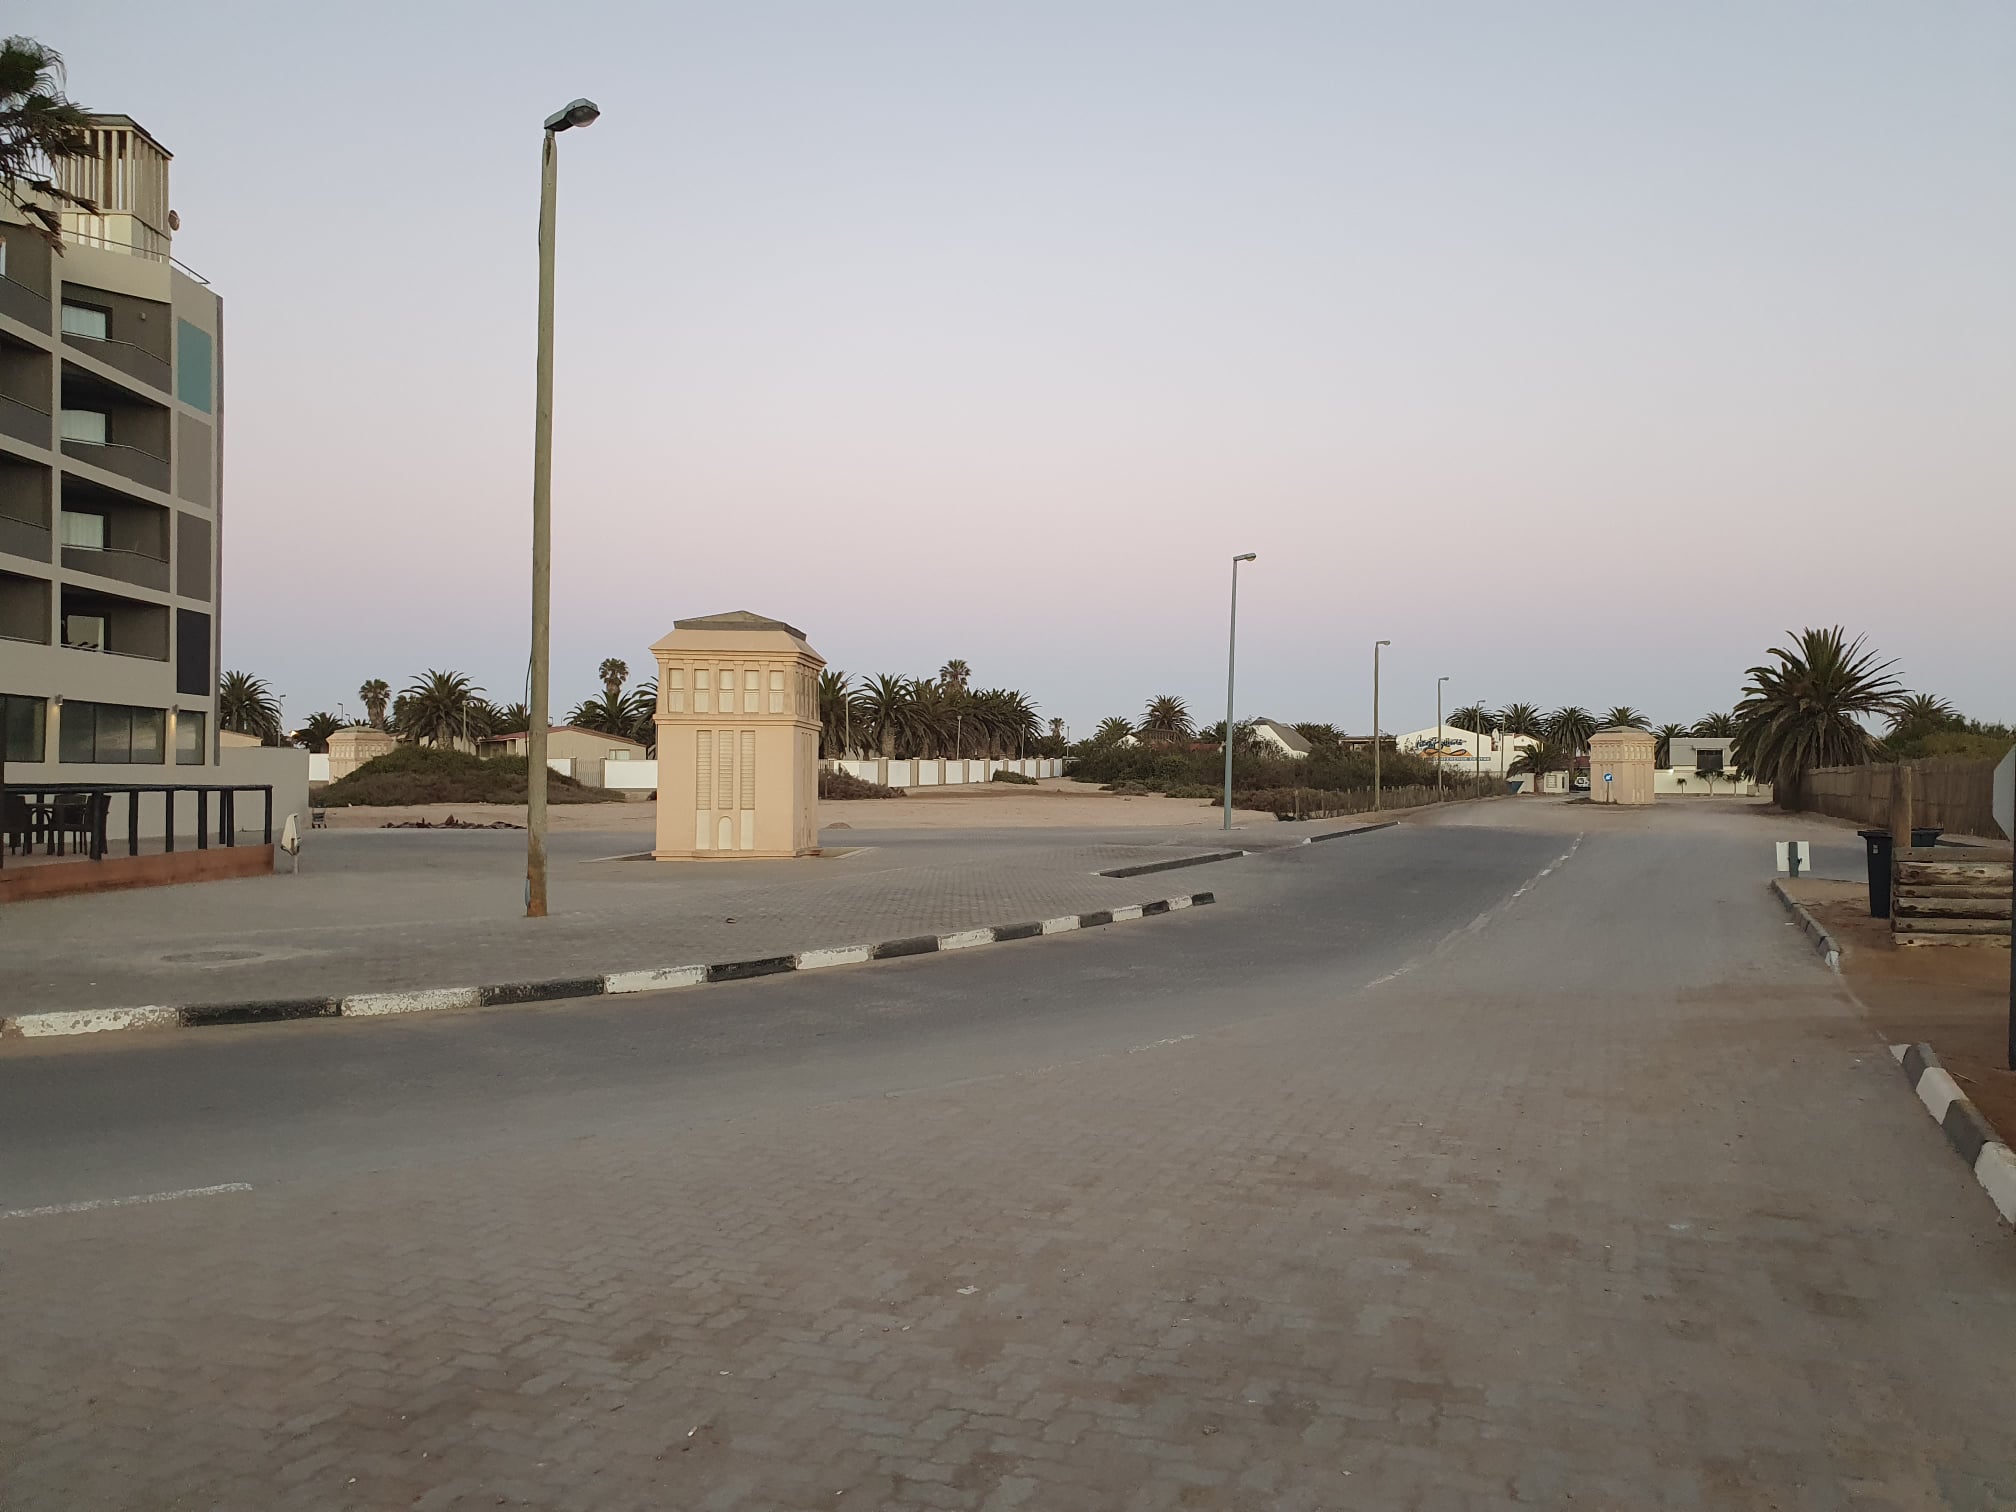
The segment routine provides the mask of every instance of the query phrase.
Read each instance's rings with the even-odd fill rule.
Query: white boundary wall
[[[1018,760],[974,760],[937,759],[849,760],[828,759],[823,765],[881,785],[903,788],[985,783],[996,773],[1005,770],[1037,779],[1063,776],[1063,761],[1059,758],[1030,758]],[[657,787],[659,778],[658,764],[654,759],[602,763],[602,786],[616,790],[649,791]],[[556,770],[567,770],[561,758],[551,761]]]
[[[1006,771],[1036,779],[1063,776],[1062,758],[1029,758],[1014,760],[976,759],[920,759],[864,760],[826,759],[825,768],[844,772],[864,780],[899,788],[978,784],[990,781],[995,773]]]

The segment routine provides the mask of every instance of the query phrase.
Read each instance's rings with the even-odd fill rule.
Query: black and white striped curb
[[[1929,1044],[1890,1046],[1922,1104],[1939,1124],[1949,1144],[1970,1167],[2005,1221],[2016,1224],[2016,1156],[1943,1068]]]
[[[1800,926],[1828,967],[1838,972],[1840,968],[1840,950],[1834,939],[1804,906],[1794,899],[1781,883],[1774,879],[1770,885],[1772,892]]]
[[[1038,920],[732,961],[621,971],[598,975],[464,987],[448,987],[330,997],[38,1012],[0,1019],[0,1036],[47,1037],[144,1028],[188,1028],[340,1017],[370,1017],[651,992],[949,951],[1078,931],[1213,904],[1214,893],[1200,892],[1141,903]]]

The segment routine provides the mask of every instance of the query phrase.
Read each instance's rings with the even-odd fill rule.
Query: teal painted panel
[[[186,321],[177,321],[176,393],[182,401],[207,413],[213,410],[213,339],[209,333]]]

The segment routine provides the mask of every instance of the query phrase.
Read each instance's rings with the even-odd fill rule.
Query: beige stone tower
[[[817,850],[818,677],[825,664],[799,630],[781,621],[739,611],[676,621],[673,632],[650,647],[658,666],[659,698],[657,716],[659,775],[656,859],[769,859],[802,856]]]
[[[1632,806],[1653,803],[1656,736],[1647,730],[1625,727],[1609,727],[1593,733],[1588,741],[1592,802]]]

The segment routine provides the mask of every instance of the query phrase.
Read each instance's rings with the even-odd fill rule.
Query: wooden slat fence
[[[1891,797],[1900,767],[1908,764],[1913,770],[1913,823],[1920,827],[1938,827],[1953,833],[1994,838],[2002,835],[1992,816],[1993,761],[1956,758],[1933,758],[1904,763],[1881,763],[1817,769],[1806,775],[1799,807],[1871,827],[1888,825]]]

